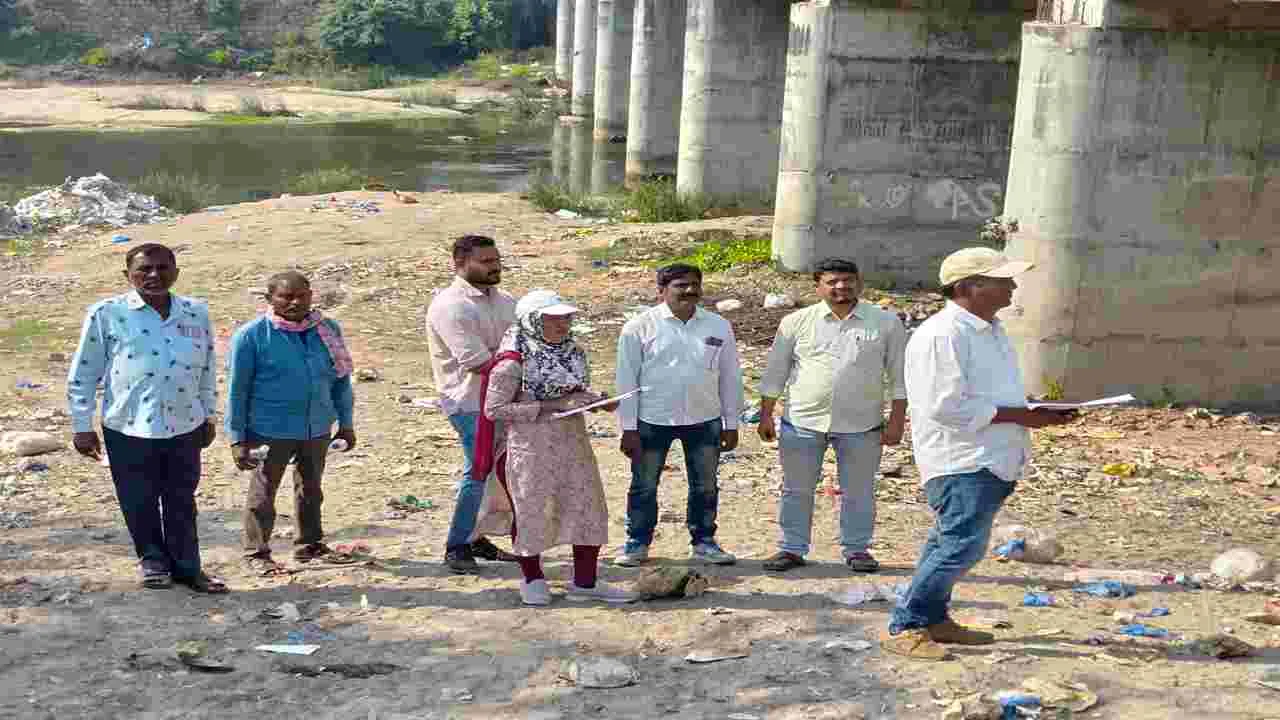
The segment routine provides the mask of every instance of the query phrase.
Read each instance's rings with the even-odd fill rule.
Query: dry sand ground
[[[285,108],[309,120],[321,120],[385,118],[408,119],[437,117],[448,118],[465,117],[464,113],[451,108],[401,105],[398,98],[408,87],[362,92],[343,92],[262,82],[229,81],[198,85],[183,83],[98,85],[52,85],[22,88],[18,83],[0,83],[0,127],[41,127],[115,129],[188,126],[217,120],[214,113],[233,113],[240,110],[242,98],[253,98],[269,110]],[[458,103],[464,106],[484,101],[500,101],[507,96],[503,92],[434,81],[424,85],[453,91]],[[162,99],[176,109],[132,109],[123,106],[137,103],[143,97]],[[203,107],[205,111],[188,110],[194,104]]]
[[[37,458],[49,469],[21,471],[27,460],[0,457],[0,508],[30,526],[0,530],[0,718],[111,718],[926,718],[939,717],[939,694],[1012,688],[1028,677],[1082,681],[1102,697],[1088,718],[1280,718],[1280,693],[1253,682],[1280,659],[1280,632],[1238,619],[1261,608],[1266,595],[1144,585],[1129,601],[1081,600],[1061,580],[1070,567],[984,561],[957,591],[958,614],[1000,616],[1011,623],[993,647],[963,650],[955,662],[927,665],[832,641],[874,639],[886,621],[887,603],[845,608],[826,596],[861,582],[838,564],[832,496],[820,496],[811,566],[782,577],[764,573],[759,562],[775,547],[778,473],[775,452],[746,428],[742,448],[721,469],[720,540],[742,558],[736,567],[708,569],[712,590],[699,598],[604,607],[558,601],[543,610],[518,605],[516,566],[487,564],[479,577],[452,577],[439,564],[460,456],[446,418],[403,401],[434,396],[420,324],[432,291],[450,281],[447,243],[461,231],[492,233],[502,240],[509,292],[554,286],[586,308],[595,377],[611,377],[613,342],[625,308],[652,300],[649,272],[636,259],[668,252],[692,229],[768,232],[769,218],[737,218],[667,226],[584,226],[557,220],[511,195],[423,194],[419,205],[402,205],[381,193],[343,193],[337,199],[377,199],[384,212],[362,216],[305,198],[272,200],[128,230],[134,242],[161,241],[180,249],[180,292],[208,298],[222,340],[256,312],[255,289],[269,273],[296,265],[311,274],[351,340],[358,367],[376,369],[383,379],[357,385],[358,450],[333,459],[326,478],[325,522],[330,542],[365,542],[375,561],[337,568],[307,568],[287,579],[254,578],[237,564],[245,476],[235,471],[222,439],[207,454],[199,498],[201,538],[209,570],[227,579],[233,593],[218,597],[137,589],[133,553],[104,470],[66,450]],[[1216,553],[1237,544],[1277,552],[1276,425],[1154,409],[1091,413],[1075,426],[1036,434],[1038,476],[1022,483],[1005,516],[1059,532],[1067,564],[1177,572],[1204,571]],[[0,427],[50,430],[66,438],[62,380],[85,306],[122,290],[122,245],[109,244],[110,233],[70,233],[64,251],[0,259]],[[873,550],[887,566],[874,582],[905,581],[930,522],[907,447],[886,454],[879,483],[879,526]],[[1228,627],[1261,655],[1232,661],[1170,656],[1167,641],[1089,645],[1088,636],[1116,629],[1113,608],[1145,610],[1159,605],[1173,612],[1151,622],[1192,638]],[[733,314],[752,376],[758,374],[776,316],[755,309],[765,291],[809,286],[759,268],[710,277],[710,299],[738,296],[748,308]],[[682,471],[673,469],[664,480],[656,564],[682,564],[687,554]],[[611,509],[611,539],[621,541],[627,473],[610,420],[592,422]],[[563,679],[566,662],[593,654],[620,658],[639,669],[635,685],[609,690],[577,688]],[[171,659],[174,646],[185,640],[205,641],[209,655],[235,667],[229,675],[192,672]],[[399,669],[367,679],[303,675],[291,666],[387,662]],[[285,642],[291,631],[315,639],[322,649],[307,659],[253,651],[259,643]],[[748,643],[750,656],[701,666],[684,661],[694,649]],[[408,494],[433,501],[436,508],[402,517],[388,511],[385,498]],[[934,302],[922,297],[868,293],[875,300],[923,313]],[[1052,590],[1058,608],[1020,608],[1026,589]],[[1134,462],[1143,468],[1132,478],[1096,473],[1107,462]],[[547,564],[554,587],[566,580],[568,553],[557,551]],[[302,611],[298,623],[260,615],[287,600]],[[609,268],[593,268],[585,249],[615,245]],[[609,567],[604,577],[628,585],[639,572]],[[288,557],[288,531],[274,542],[281,557]],[[46,387],[15,391],[19,377]],[[278,502],[288,528],[289,492]]]

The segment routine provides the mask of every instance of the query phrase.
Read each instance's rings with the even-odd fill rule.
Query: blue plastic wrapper
[[[1073,590],[1098,597],[1113,598],[1127,598],[1136,594],[1135,588],[1131,585],[1117,581],[1101,581],[1078,586]]]
[[[1162,617],[1170,615],[1171,612],[1169,608],[1157,607],[1144,614],[1146,617]]]
[[[1014,557],[1015,559],[1022,556],[1025,552],[1025,539],[1013,539],[1001,545],[995,549],[994,554],[999,557],[1006,558]]]
[[[1044,607],[1053,606],[1055,603],[1053,596],[1046,593],[1025,592],[1022,605],[1032,607]]]
[[[1123,626],[1118,630],[1122,634],[1137,637],[1162,638],[1168,638],[1170,634],[1167,629],[1137,623]]]
[[[752,406],[745,409],[742,413],[740,417],[741,422],[748,423],[759,423],[761,418],[761,411],[759,406]]]
[[[1015,691],[1002,691],[995,696],[1002,708],[1002,720],[1015,720],[1020,717],[1017,710],[1018,707],[1033,708],[1040,708],[1041,702],[1040,697]]]
[[[111,239],[112,244],[121,244],[131,242],[131,238],[129,236],[121,234],[116,234]]]

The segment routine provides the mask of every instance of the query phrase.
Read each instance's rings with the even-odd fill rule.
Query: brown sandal
[[[223,581],[210,576],[203,572],[200,572],[194,576],[184,577],[174,577],[172,581],[185,586],[195,592],[205,594],[224,594],[229,592],[229,590]]]
[[[249,569],[260,577],[287,576],[296,572],[276,562],[269,556],[250,556],[245,559],[245,564]]]

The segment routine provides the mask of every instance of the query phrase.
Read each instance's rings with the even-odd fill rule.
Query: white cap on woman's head
[[[519,300],[516,307],[517,316],[522,317],[535,312],[550,315],[566,315],[579,312],[578,308],[565,302],[557,292],[551,290],[539,289],[531,291]]]

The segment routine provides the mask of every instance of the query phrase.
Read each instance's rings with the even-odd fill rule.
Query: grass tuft
[[[402,106],[406,107],[419,106],[442,107],[453,107],[457,102],[455,93],[449,90],[428,86],[419,86],[406,89],[398,93],[398,98]]]
[[[680,222],[703,219],[713,205],[708,196],[696,193],[679,193],[673,181],[665,179],[644,182],[627,195],[624,202],[624,217],[627,221],[651,223],[662,222]]]
[[[367,176],[363,173],[355,170],[347,165],[343,167],[319,169],[304,173],[292,179],[289,184],[290,192],[302,195],[315,195],[348,190],[359,190],[367,181]]]
[[[216,203],[216,199],[220,189],[218,185],[207,182],[198,174],[182,175],[171,173],[167,171],[154,171],[131,185],[136,192],[155,197],[160,204],[174,212],[182,214],[190,213]]]
[[[772,260],[771,237],[767,235],[760,235],[704,243],[685,256],[663,260],[659,264],[685,263],[697,267],[707,273],[722,272],[736,266],[769,264]]]
[[[28,318],[19,318],[14,320],[6,326],[0,325],[0,348],[12,351],[25,352],[45,348],[51,345],[55,340],[54,335],[55,329],[53,325],[43,320]]]
[[[536,175],[531,181],[527,197],[534,205],[547,212],[554,212],[563,209],[585,215],[606,216],[612,213],[613,203],[606,197],[572,191],[564,184],[548,181],[543,175]]]
[[[247,95],[239,97],[239,109],[235,114],[248,117],[297,117],[297,114],[289,110],[283,100],[273,107],[260,97]]]

